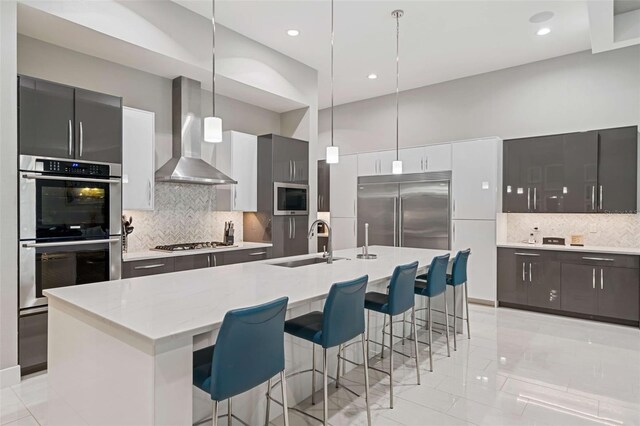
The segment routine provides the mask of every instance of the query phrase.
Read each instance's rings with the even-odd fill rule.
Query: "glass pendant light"
[[[211,143],[218,143],[222,142],[222,122],[221,118],[215,116],[215,41],[215,0],[212,0],[212,31],[213,35],[212,42],[213,40],[212,55],[212,116],[204,118],[204,141]]]
[[[403,10],[393,10],[392,15],[396,20],[396,34],[397,38],[396,43],[396,160],[392,162],[392,174],[403,174],[403,167],[402,162],[399,158],[399,37],[400,31],[399,20],[404,14]]]
[[[331,114],[330,118],[331,122],[331,145],[326,147],[326,163],[331,164],[339,163],[339,147],[334,146],[334,1],[331,0]]]

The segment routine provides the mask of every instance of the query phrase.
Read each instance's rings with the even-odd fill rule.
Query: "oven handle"
[[[34,173],[26,173],[21,176],[26,179],[37,179],[48,180],[71,181],[90,182],[103,183],[110,183],[112,184],[121,183],[121,179],[108,179],[88,178],[84,178],[64,176],[53,176],[45,175]]]
[[[26,243],[21,246],[27,248],[53,247],[60,246],[86,245],[108,243],[119,242],[121,238],[111,238],[109,239],[92,240],[72,241],[57,242],[43,243]]]

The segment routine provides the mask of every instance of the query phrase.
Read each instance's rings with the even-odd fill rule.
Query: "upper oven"
[[[273,194],[274,194],[274,215],[308,215],[308,197],[309,185],[275,182]]]
[[[20,156],[20,170],[19,174],[20,196],[19,210],[20,228],[20,240],[36,240],[40,241],[98,239],[121,234],[121,166],[117,164],[82,162],[27,156]]]

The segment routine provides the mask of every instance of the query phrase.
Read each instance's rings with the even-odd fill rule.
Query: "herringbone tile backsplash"
[[[232,220],[235,225],[235,241],[242,241],[243,235],[243,212],[216,211],[214,187],[206,185],[198,185],[167,183],[156,182],[155,187],[155,209],[151,211],[125,211],[124,215],[133,217],[134,232],[128,237],[128,252],[144,251],[161,244],[170,244],[205,241],[221,241],[224,233],[224,222]]]
[[[549,236],[569,238],[573,234],[584,234],[584,245],[619,247],[640,247],[640,215],[634,214],[507,214],[507,242],[518,242],[526,240],[534,227],[538,227],[540,231],[540,237]]]

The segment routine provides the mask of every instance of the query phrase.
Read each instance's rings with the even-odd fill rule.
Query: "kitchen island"
[[[288,317],[320,309],[332,283],[369,274],[369,290],[383,291],[395,265],[419,261],[419,272],[423,272],[433,257],[449,251],[373,246],[369,251],[378,255],[376,260],[356,260],[356,249],[339,250],[334,253],[336,259],[333,264],[317,264],[292,268],[274,265],[286,261],[320,256],[315,254],[173,273],[50,290],[46,292],[49,300],[49,333],[48,376],[51,389],[63,397],[89,424],[110,425],[136,425],[159,424],[187,425],[205,416],[210,404],[202,409],[194,406],[194,396],[199,394],[192,388],[192,352],[198,348],[212,343],[226,312],[232,309],[263,303],[282,296],[289,296]],[[263,422],[264,389],[247,392],[235,406],[240,417],[252,424]],[[296,371],[310,364],[310,347],[286,338],[287,373]],[[309,377],[299,376],[288,385],[292,405],[309,396]],[[277,416],[279,410],[273,408],[272,413]]]

